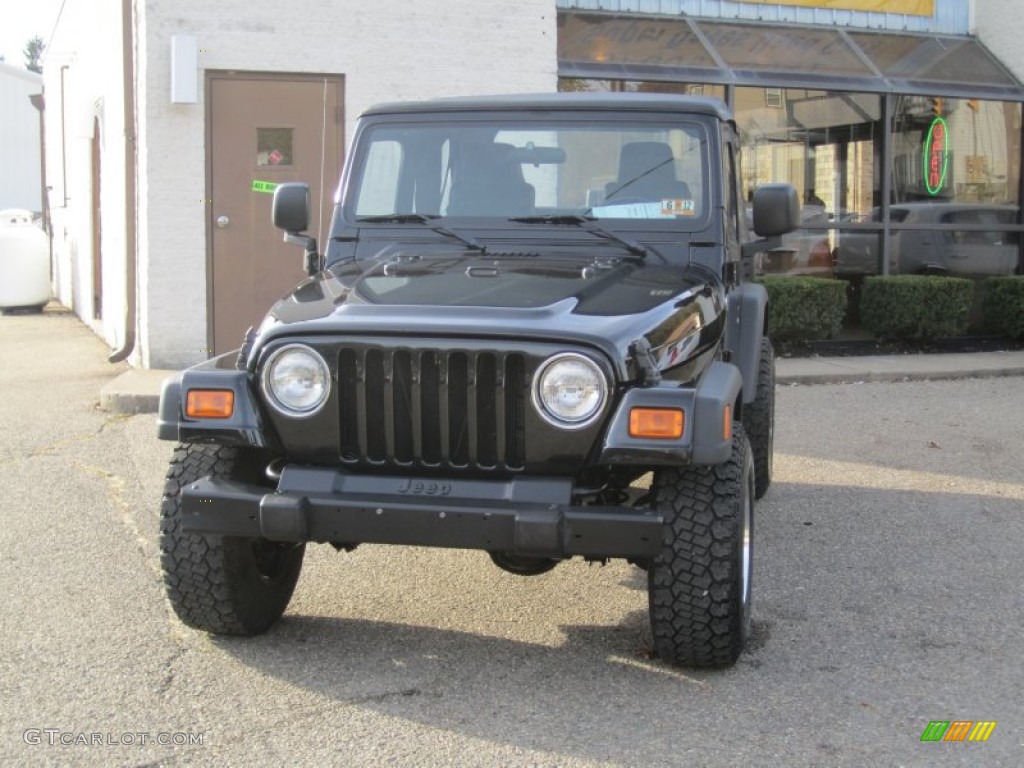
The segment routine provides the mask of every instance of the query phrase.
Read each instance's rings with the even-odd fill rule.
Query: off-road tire
[[[773,460],[775,389],[775,357],[773,347],[769,338],[762,338],[755,399],[744,407],[742,421],[753,453],[755,477],[755,499],[761,499],[768,490],[772,480]]]
[[[257,453],[249,449],[211,444],[183,444],[176,447],[169,466],[161,509],[161,563],[167,595],[176,614],[186,625],[215,634],[248,636],[263,633],[281,617],[289,601],[300,573],[305,545],[282,544],[259,538],[209,537],[181,532],[180,489],[208,475],[252,483],[264,483],[263,470],[266,464]]]
[[[701,669],[733,665],[745,645],[750,625],[750,565],[754,480],[752,453],[741,424],[734,424],[730,459],[718,465],[658,470],[652,484],[652,508],[664,515],[662,551],[652,560],[648,572],[648,589],[651,626],[657,655],[670,664]]]

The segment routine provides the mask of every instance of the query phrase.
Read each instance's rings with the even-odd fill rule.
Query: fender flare
[[[253,391],[251,377],[247,371],[217,368],[218,357],[169,377],[163,383],[157,418],[157,435],[159,439],[183,442],[202,441],[273,449],[279,447],[275,436],[264,419]],[[234,405],[232,415],[224,419],[194,418],[185,415],[185,400],[190,389],[214,389],[231,390],[234,394]]]
[[[760,284],[748,282],[738,286],[727,295],[727,318],[725,338],[725,348],[730,352],[730,360],[739,370],[742,377],[743,403],[750,403],[755,399],[761,348],[761,340],[765,332],[768,297],[766,289]]]

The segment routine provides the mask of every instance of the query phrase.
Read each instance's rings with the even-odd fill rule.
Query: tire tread
[[[745,643],[746,627],[737,605],[735,549],[739,526],[745,463],[750,461],[748,444],[741,425],[734,424],[733,449],[730,459],[718,465],[662,470],[656,474],[653,488],[655,506],[667,516],[663,531],[663,549],[649,569],[649,600],[652,632],[658,656],[670,663],[690,667],[720,667],[734,664]]]
[[[191,482],[209,475],[252,481],[258,480],[259,464],[247,460],[240,448],[215,444],[179,444],[174,451],[167,471],[161,508],[160,534],[161,564],[167,595],[174,611],[185,624],[214,634],[233,635],[253,635],[265,631],[281,616],[293,591],[301,565],[303,550],[298,546],[280,583],[264,584],[244,579],[245,564],[242,552],[251,540],[226,537],[208,537],[185,533],[180,530],[180,492]]]

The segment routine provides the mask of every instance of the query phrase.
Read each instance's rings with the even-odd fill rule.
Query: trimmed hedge
[[[966,330],[972,301],[973,283],[967,279],[939,276],[913,275],[873,276],[865,279],[860,306],[860,314],[863,325],[879,339],[901,341],[926,341],[959,335]]]
[[[793,276],[765,276],[757,280],[766,288],[769,297],[767,335],[774,341],[806,341],[827,339],[836,335],[842,325],[847,303],[846,285],[844,281],[813,277]]]
[[[983,313],[985,329],[995,334],[1012,338],[1024,338],[1024,274],[1014,276],[992,277],[985,280],[983,284]]]

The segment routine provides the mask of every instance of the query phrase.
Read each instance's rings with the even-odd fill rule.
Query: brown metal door
[[[208,158],[207,190],[210,304],[208,337],[216,354],[239,347],[248,326],[258,323],[271,304],[292,289],[304,277],[302,248],[282,243],[282,233],[271,225],[272,188],[279,183],[301,180],[309,184],[311,193],[310,235],[326,237],[342,156],[342,79],[337,76],[246,76],[210,73],[207,78]]]

